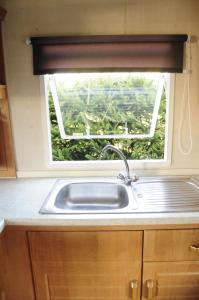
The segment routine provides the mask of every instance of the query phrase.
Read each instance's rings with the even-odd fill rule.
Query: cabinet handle
[[[195,245],[191,245],[190,247],[189,245],[189,249],[191,252],[198,253],[199,253],[199,246]]]
[[[154,289],[155,285],[154,280],[150,279],[146,281],[147,293],[147,299],[153,299],[154,291]]]
[[[137,295],[138,285],[138,281],[136,280],[132,280],[130,284],[132,292],[131,297],[132,295],[131,299],[133,300],[137,300]]]

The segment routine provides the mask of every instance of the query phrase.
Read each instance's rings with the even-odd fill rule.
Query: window
[[[47,99],[49,119],[49,131],[52,161],[78,161],[78,167],[80,166],[79,161],[85,161],[80,164],[85,167],[88,160],[98,160],[101,149],[107,144],[113,144],[121,148],[128,159],[137,160],[144,162],[158,161],[160,167],[160,161],[168,161],[168,114],[168,106],[170,99],[168,99],[169,76],[163,73],[183,73],[184,44],[188,38],[187,34],[171,35],[158,35],[111,35],[31,37],[30,41],[33,47],[33,75],[44,75],[47,89]],[[114,154],[109,153],[108,160],[117,159]],[[97,161],[91,166],[95,168]],[[77,164],[72,163],[73,168]],[[118,164],[114,161],[114,166]],[[150,74],[145,72],[154,72]]]
[[[47,98],[49,113],[49,126],[52,161],[75,161],[98,160],[102,148],[107,144],[112,144],[121,148],[128,159],[139,160],[161,160],[165,159],[167,148],[167,135],[165,135],[165,130],[167,126],[168,100],[168,89],[169,75],[164,73],[150,73],[120,72],[112,73],[108,72],[102,73],[64,73],[44,76],[48,94]],[[110,153],[107,158],[112,160],[118,158],[114,153]]]

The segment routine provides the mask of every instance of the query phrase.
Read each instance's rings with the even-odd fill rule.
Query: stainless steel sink
[[[188,178],[145,178],[133,183],[132,185],[128,185],[114,181],[85,181],[67,182],[64,180],[58,180],[46,200],[39,213],[54,214],[81,214],[120,213],[128,213],[173,212],[180,212],[199,211],[199,183],[197,180]]]
[[[130,212],[134,209],[137,209],[137,206],[133,196],[132,188],[125,185],[125,184],[114,182],[105,182],[96,181],[86,182],[82,181],[76,182],[70,182],[68,183],[63,180],[59,180],[49,195],[45,202],[40,211],[42,213],[54,213],[59,214],[74,213],[105,213]]]
[[[156,212],[180,212],[199,211],[199,184],[198,180],[189,178],[168,178],[164,179],[160,178],[153,178],[149,179],[141,180],[133,184],[133,192],[137,202],[138,206],[137,213]]]

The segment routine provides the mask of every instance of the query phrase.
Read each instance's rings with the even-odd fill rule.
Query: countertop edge
[[[9,218],[5,220],[6,226],[35,226],[66,227],[88,226],[92,226],[96,227],[103,226],[144,226],[155,226],[155,227],[167,225],[173,226],[178,225],[185,225],[189,226],[193,224],[198,224],[199,228],[199,213],[183,213],[176,215],[175,213],[171,214],[156,214],[153,213],[145,215],[144,214],[135,216],[135,215],[128,216],[126,215],[115,216],[107,215],[103,216],[95,215],[90,216],[84,215],[83,217],[78,215],[68,218],[64,216],[57,218],[53,217],[39,218],[21,218]]]

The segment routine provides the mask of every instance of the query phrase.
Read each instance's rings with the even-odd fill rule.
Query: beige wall
[[[39,171],[46,170],[45,155],[45,138],[46,133],[43,126],[42,104],[44,100],[41,96],[39,76],[32,76],[32,47],[25,44],[26,37],[44,35],[91,34],[121,34],[126,33],[130,34],[165,33],[187,33],[195,36],[199,36],[199,0],[193,0],[79,0],[0,0],[0,4],[6,8],[8,12],[4,26],[4,32],[7,74],[13,132],[17,166],[17,171]],[[189,172],[197,172],[199,168],[199,60],[199,49],[198,42],[192,44],[192,60],[191,89],[191,120],[193,144],[191,155],[184,155],[179,151],[178,143],[180,116],[182,109],[182,96],[184,75],[177,75],[175,85],[174,129],[173,137],[172,163],[169,172],[171,173],[177,170],[182,174],[187,168]],[[187,118],[185,118],[183,134],[184,139],[187,140]]]

